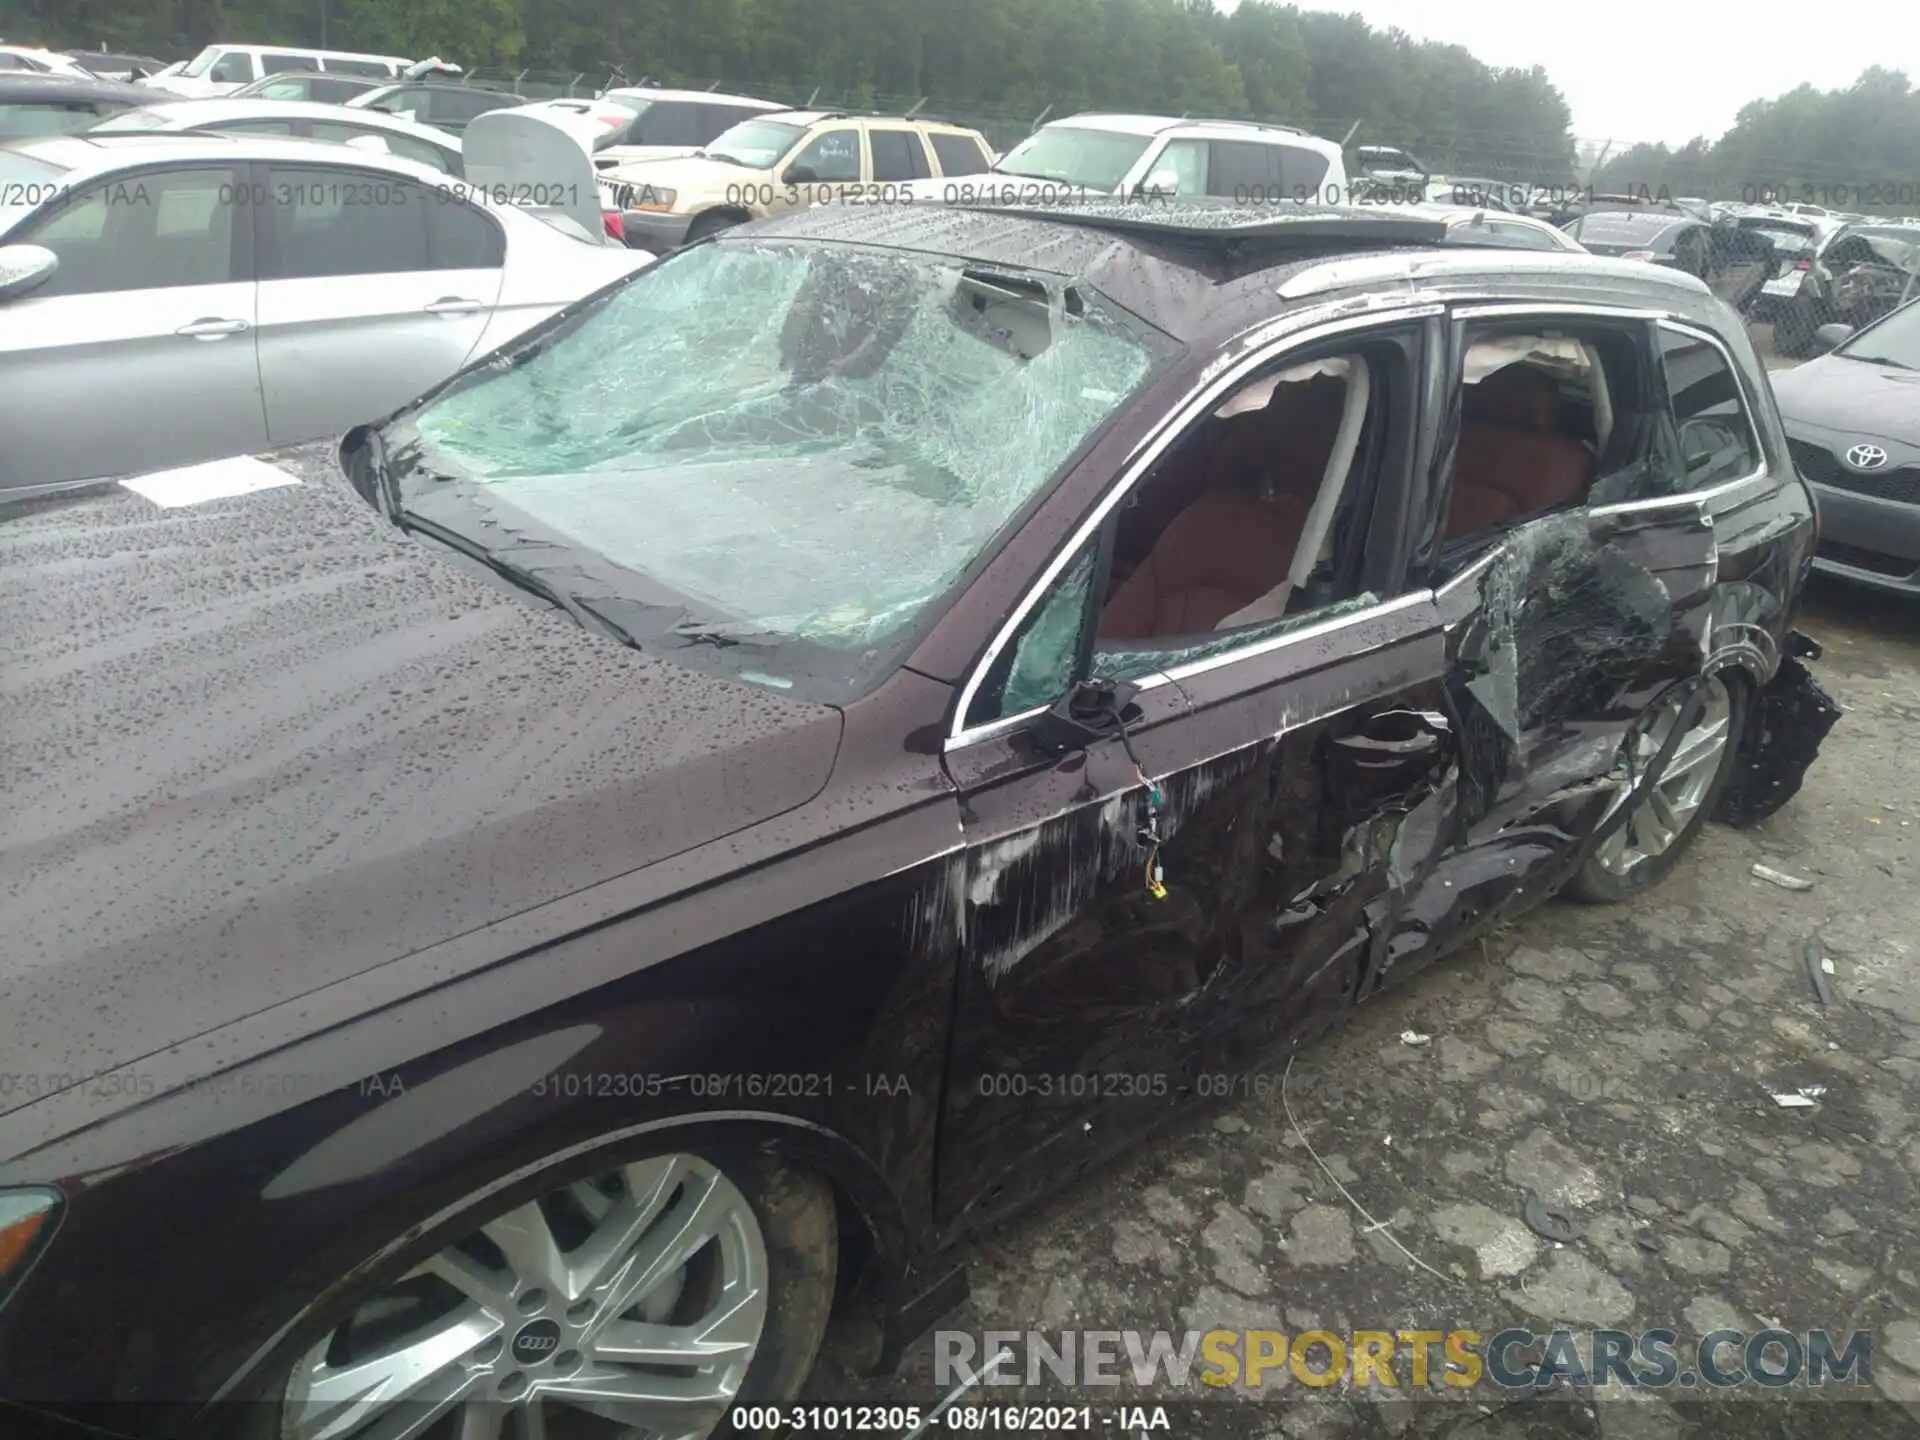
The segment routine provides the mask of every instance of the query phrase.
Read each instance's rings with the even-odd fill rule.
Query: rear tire
[[[825,1179],[760,1154],[628,1150],[558,1165],[477,1202],[330,1305],[318,1324],[302,1328],[273,1358],[232,1433],[236,1440],[291,1440],[320,1432],[350,1440],[413,1416],[434,1415],[419,1440],[460,1436],[462,1422],[492,1421],[470,1433],[525,1436],[524,1408],[539,1404],[550,1440],[603,1435],[565,1396],[569,1378],[671,1398],[618,1402],[629,1411],[622,1423],[684,1435],[728,1435],[734,1406],[784,1404],[798,1395],[820,1348],[836,1290],[839,1235],[833,1189]],[[376,1365],[395,1377],[357,1411],[326,1403],[331,1394],[369,1393],[353,1367]]]
[[[1635,743],[1646,761],[1657,755],[1682,707],[1703,687],[1708,691],[1708,708],[1680,744],[1665,771],[1636,804],[1620,830],[1594,850],[1568,883],[1565,894],[1584,903],[1616,904],[1659,885],[1673,872],[1718,804],[1736,763],[1749,693],[1740,679],[1722,672],[1676,687],[1663,702],[1654,724],[1636,733]],[[1606,824],[1616,813],[1610,808],[1599,823]]]

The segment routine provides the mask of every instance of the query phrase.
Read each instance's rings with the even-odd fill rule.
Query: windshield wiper
[[[597,631],[636,650],[642,649],[633,634],[604,616],[581,597],[556,587],[529,569],[504,559],[498,552],[439,524],[421,519],[411,512],[401,511],[394,518],[401,528],[421,534],[479,563],[509,582],[562,610],[585,630]]]

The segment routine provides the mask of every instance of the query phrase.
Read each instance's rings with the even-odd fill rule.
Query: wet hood
[[[0,676],[0,760],[9,779],[0,803],[0,1070],[74,1083],[262,1010],[700,845],[807,802],[824,787],[839,744],[840,712],[642,656],[462,567],[441,550],[392,529],[347,487],[326,456],[299,461],[305,482],[168,510],[121,488],[49,503],[0,507],[0,589],[8,618],[8,661]],[[0,1090],[0,1114],[37,1098],[27,1086]]]
[[[645,185],[701,197],[724,193],[730,185],[762,186],[774,179],[772,172],[710,159],[696,153],[674,158],[633,160],[599,172],[601,178],[640,186]]]
[[[1788,431],[1823,430],[1858,437],[1874,437],[1920,447],[1920,373],[1828,354],[1798,367],[1773,372],[1770,377]]]

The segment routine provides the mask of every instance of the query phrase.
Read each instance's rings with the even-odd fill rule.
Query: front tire
[[[308,1334],[274,1362],[261,1404],[248,1407],[244,1440],[586,1440],[617,1436],[686,1440],[727,1433],[733,1406],[782,1404],[796,1396],[816,1357],[836,1289],[838,1231],[832,1187],[823,1179],[766,1157],[667,1152],[557,1169],[480,1204],[330,1311],[324,1333]]]
[[[1735,766],[1746,710],[1746,690],[1740,679],[1721,672],[1676,688],[1661,704],[1650,724],[1636,732],[1631,742],[1640,765],[1650,763],[1664,747],[1687,704],[1698,693],[1705,691],[1705,709],[1684,735],[1670,761],[1615,832],[1596,847],[1570,881],[1566,893],[1586,903],[1614,904],[1657,886],[1673,872],[1718,803]],[[1603,826],[1617,818],[1625,790],[1598,822]]]
[[[683,243],[689,246],[745,222],[746,217],[726,212],[709,212],[700,216],[690,225]]]

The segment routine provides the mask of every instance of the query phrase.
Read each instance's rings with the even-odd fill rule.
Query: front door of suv
[[[1396,593],[1407,491],[1420,447],[1419,403],[1435,322],[1335,326],[1238,367],[1206,387],[1059,554],[982,666],[945,760],[962,801],[964,937],[938,1164],[940,1222],[964,1228],[1132,1140],[1190,1096],[1272,1095],[1278,1072],[1247,1069],[1254,1057],[1311,1033],[1352,999],[1396,890],[1396,875],[1442,836],[1453,793],[1454,740],[1444,706],[1445,642],[1431,592]],[[1344,474],[1333,570],[1348,580],[1278,620],[1210,632],[1194,643],[1093,643],[1123,508],[1179,463],[1179,447],[1235,388],[1322,354],[1362,360],[1371,378],[1360,445]],[[1048,750],[1044,709],[1087,676],[1116,676],[1140,686],[1124,730]]]

